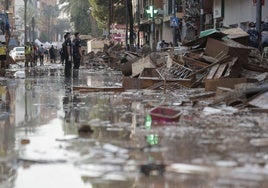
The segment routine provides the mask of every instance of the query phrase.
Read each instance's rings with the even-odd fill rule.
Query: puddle
[[[73,86],[119,86],[122,78],[118,72],[114,71],[107,72],[103,70],[99,71],[81,69],[77,80],[67,80],[62,77],[62,68],[55,66],[46,66],[25,72],[26,79],[16,78],[0,80],[1,109],[0,120],[0,188],[63,187],[121,188],[132,187],[244,187],[267,187],[268,163],[267,150],[267,136],[265,124],[268,120],[266,115],[245,112],[241,113],[236,109],[230,108],[218,109],[226,113],[214,113],[216,108],[203,108],[210,102],[204,101],[192,102],[188,97],[195,94],[200,94],[202,90],[190,90],[185,89],[171,92],[166,94],[161,91],[147,90],[129,90],[122,92],[77,92],[73,90]],[[149,111],[158,105],[164,105],[181,111],[180,120],[169,124],[155,125],[148,117]],[[150,172],[145,174],[141,171],[143,166]],[[210,113],[205,117],[204,112]]]

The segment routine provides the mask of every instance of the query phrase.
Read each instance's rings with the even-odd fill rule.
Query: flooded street
[[[171,90],[166,92],[157,90],[128,90],[121,92],[79,92],[72,88],[76,86],[112,87],[121,85],[122,76],[120,72],[103,69],[94,70],[82,67],[79,74],[79,79],[69,80],[64,79],[62,65],[57,64],[52,66],[47,65],[43,67],[30,68],[25,72],[26,78],[1,79],[0,92],[1,96],[0,135],[0,188],[46,188],[50,187],[65,188],[148,188],[198,188],[218,187],[223,188],[231,187],[262,188],[268,187],[268,118],[267,113],[254,113],[247,109],[239,109],[223,106],[219,108],[209,107],[211,100],[189,100],[200,93],[205,93],[204,89],[191,89]],[[149,113],[151,109],[160,105],[175,108],[181,112],[179,121],[174,123],[158,124],[152,121]],[[14,74],[15,70],[10,70],[10,74]],[[17,68],[19,72],[25,68]]]

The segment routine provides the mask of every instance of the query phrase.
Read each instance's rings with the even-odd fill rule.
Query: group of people
[[[49,56],[51,64],[52,63],[56,63],[57,49],[52,45],[49,49],[45,48],[44,47],[42,43],[40,46],[39,46],[33,43],[27,42],[25,46],[25,67],[29,67],[29,63],[31,67],[36,66],[39,58],[40,66],[42,66],[44,65],[44,61],[47,55],[48,56]],[[48,57],[47,58],[48,60]]]
[[[62,47],[59,52],[61,59],[62,65],[66,64],[65,65],[64,72],[65,77],[69,78],[73,75],[73,78],[74,77],[78,77],[78,71],[80,66],[82,55],[81,42],[80,35],[79,31],[74,34],[74,38],[75,39],[71,40],[71,34],[72,33],[68,32],[64,35],[64,42],[62,43]],[[38,58],[40,61],[40,66],[44,65],[44,61],[46,54],[48,54],[50,58],[50,63],[56,63],[56,59],[58,50],[52,45],[49,49],[44,48],[43,43],[39,46],[33,43],[27,42],[25,46],[25,67],[31,66],[32,67],[37,65]],[[72,73],[72,68],[73,70],[73,74]]]
[[[64,41],[62,45],[62,54],[61,56],[64,62],[65,66],[64,70],[64,74],[66,78],[71,78],[72,74],[74,78],[77,78],[82,56],[82,51],[81,44],[80,33],[79,32],[75,32],[73,42],[71,39],[71,34],[72,33],[68,32],[64,35]],[[72,67],[73,69],[73,75],[72,72]],[[73,61],[73,66],[72,64]]]
[[[169,47],[173,47],[173,46],[172,42],[168,43],[164,40],[161,41],[160,40],[157,44],[156,49],[158,51],[160,51]]]
[[[267,19],[266,22],[262,22],[261,24],[260,33],[256,30],[256,24],[254,22],[250,22],[248,26],[249,26],[249,30],[247,32],[249,35],[249,46],[262,50],[266,47],[268,47],[268,17],[265,19]]]

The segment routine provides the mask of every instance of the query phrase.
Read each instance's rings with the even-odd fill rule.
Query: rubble
[[[146,53],[141,50],[137,50],[127,51],[118,44],[113,44],[104,48],[103,52],[96,53],[90,52],[84,60],[85,67],[110,68],[114,70],[122,71],[123,76],[122,81],[122,87],[118,88],[95,89],[83,88],[84,92],[101,91],[123,91],[127,89],[141,89],[164,90],[175,90],[185,88],[205,88],[206,91],[213,93],[203,95],[214,100],[214,105],[224,102],[229,105],[250,106],[266,109],[268,105],[264,105],[267,100],[267,74],[260,79],[260,73],[268,73],[268,65],[267,60],[257,49],[247,46],[248,36],[242,29],[237,28],[220,31],[214,29],[202,32],[199,38],[188,42],[178,47],[166,49],[158,52],[152,52],[146,48]],[[246,89],[238,89],[240,84],[244,84],[245,88],[250,85],[250,90]],[[254,94],[248,97],[249,91],[254,91]]]

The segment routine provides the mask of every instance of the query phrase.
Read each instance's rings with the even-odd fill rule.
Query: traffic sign
[[[170,27],[178,27],[179,25],[179,19],[176,17],[170,17]]]

